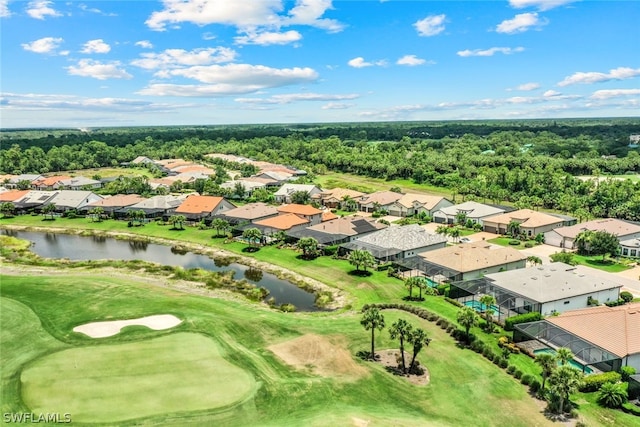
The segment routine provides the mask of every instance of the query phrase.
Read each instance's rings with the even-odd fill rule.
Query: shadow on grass
[[[296,259],[306,261],[311,261],[316,259],[317,257],[317,255],[305,255],[301,254],[296,256]]]
[[[405,301],[409,301],[420,302],[425,301],[425,299],[424,297],[420,297],[412,296],[413,297],[408,296],[404,296],[402,299]]]
[[[260,250],[260,248],[258,247],[254,247],[250,246],[242,249],[242,252],[245,253],[254,253]]]
[[[372,275],[372,272],[370,271],[358,270],[353,270],[347,273],[352,276],[363,277],[368,277]]]

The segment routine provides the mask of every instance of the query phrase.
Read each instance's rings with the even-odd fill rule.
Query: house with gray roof
[[[332,245],[346,243],[367,235],[387,227],[387,225],[370,220],[366,218],[355,216],[348,216],[327,221],[299,230],[291,231],[286,234],[290,237],[296,239],[307,237],[312,237],[316,239],[320,245]]]
[[[251,203],[228,210],[222,213],[220,217],[228,221],[233,225],[250,223],[264,219],[276,216],[279,214],[277,207],[268,205],[264,203],[259,202],[255,203]]]
[[[358,238],[340,246],[346,250],[367,250],[377,259],[383,261],[392,261],[401,260],[415,256],[419,253],[446,247],[447,238],[439,234],[434,234],[430,233],[424,228],[416,224],[411,224],[404,226],[392,226]]]
[[[275,201],[278,203],[292,203],[291,196],[295,193],[300,192],[304,192],[308,194],[310,198],[317,194],[321,194],[322,190],[318,187],[312,184],[283,184],[274,194]]]
[[[628,239],[620,241],[620,253],[623,257],[636,258],[640,258],[640,238],[636,238]]]
[[[58,190],[56,196],[49,202],[54,204],[56,212],[63,212],[74,209],[80,210],[89,204],[103,199],[103,197],[90,191],[62,190]]]
[[[32,210],[37,211],[41,210],[45,206],[50,204],[59,191],[48,191],[32,190],[13,202],[14,205],[17,211],[24,212]]]
[[[125,214],[130,211],[137,211],[141,210],[144,211],[147,218],[153,218],[169,216],[174,214],[176,210],[184,201],[189,196],[187,194],[177,196],[171,195],[157,195],[130,206],[118,211],[119,214]]]
[[[442,208],[435,211],[432,216],[435,223],[452,224],[456,223],[457,214],[463,213],[466,217],[468,219],[478,224],[483,225],[482,220],[487,217],[500,214],[505,213],[505,210],[500,208],[472,201],[468,201],[462,203]]]
[[[554,229],[545,233],[545,243],[557,247],[571,249],[575,249],[575,240],[578,234],[584,231],[602,231],[616,235],[619,241],[630,240],[636,238],[640,238],[640,225],[631,222],[613,218],[607,218],[605,219],[599,219],[585,222],[566,227],[562,227]]]
[[[102,182],[98,180],[93,179],[82,176],[79,176],[61,180],[53,187],[56,188],[72,190],[80,190],[97,189],[102,187]]]
[[[403,197],[403,194],[390,191],[379,191],[369,194],[365,194],[356,200],[360,211],[365,212],[373,212],[377,209],[384,210],[388,212],[395,203]]]

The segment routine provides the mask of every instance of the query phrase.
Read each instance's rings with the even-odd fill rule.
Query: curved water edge
[[[2,234],[18,234],[16,237],[32,241],[50,239],[43,245],[32,247],[32,251],[43,258],[86,260],[92,259],[143,260],[165,265],[181,266],[185,268],[201,268],[205,270],[221,272],[230,270],[243,275],[235,280],[243,280],[269,290],[271,296],[281,294],[276,300],[277,304],[293,303],[298,311],[336,310],[344,306],[346,299],[342,292],[323,283],[278,266],[217,248],[195,243],[119,232],[109,232],[94,230],[2,225],[0,230],[8,230]],[[41,247],[53,242],[56,235],[67,235],[88,239],[83,244],[103,246],[111,239],[111,246],[117,241],[127,245],[127,249],[137,256],[123,257],[119,252],[117,256],[109,256],[101,258],[97,256],[90,257],[86,256],[90,251],[79,256],[66,256],[64,245],[58,245],[57,255],[52,256]],[[330,293],[333,300],[322,308],[315,306],[315,298],[322,293]],[[152,246],[151,251],[159,255],[160,260],[141,256],[149,249],[149,245],[160,246],[162,252]],[[34,233],[37,237],[19,236],[23,233]],[[286,294],[293,297],[296,301],[287,301]]]

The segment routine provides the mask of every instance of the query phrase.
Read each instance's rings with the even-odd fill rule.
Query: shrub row
[[[623,412],[640,417],[640,407],[635,405],[635,404],[628,402],[622,404],[621,409]]]
[[[579,389],[582,392],[594,392],[600,389],[601,386],[606,383],[618,383],[621,379],[621,374],[615,371],[611,371],[598,374],[594,374],[587,376],[583,379],[582,383]]]
[[[519,315],[511,317],[505,320],[504,330],[509,331],[513,331],[514,325],[522,323],[526,323],[541,320],[542,316],[539,312],[535,312],[528,313]]]
[[[463,304],[457,300],[449,297],[445,297],[444,300],[448,302],[455,306],[459,307],[463,307]]]
[[[620,298],[620,299],[613,301],[605,302],[605,305],[609,307],[613,307],[623,305],[627,302],[625,300]]]

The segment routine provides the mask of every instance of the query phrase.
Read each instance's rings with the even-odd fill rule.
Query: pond
[[[302,289],[287,281],[280,279],[274,275],[255,268],[236,263],[229,263],[224,258],[214,259],[207,256],[186,252],[179,252],[168,246],[137,241],[120,240],[101,236],[82,236],[41,232],[33,232],[6,230],[2,230],[2,234],[9,235],[33,242],[31,249],[35,254],[45,258],[66,258],[70,260],[141,260],[171,266],[179,266],[186,269],[199,268],[210,271],[220,272],[233,271],[235,280],[244,279],[248,282],[268,290],[269,294],[268,298],[274,297],[277,305],[287,303],[293,304],[297,311],[315,311],[320,310],[314,305],[315,295]]]

